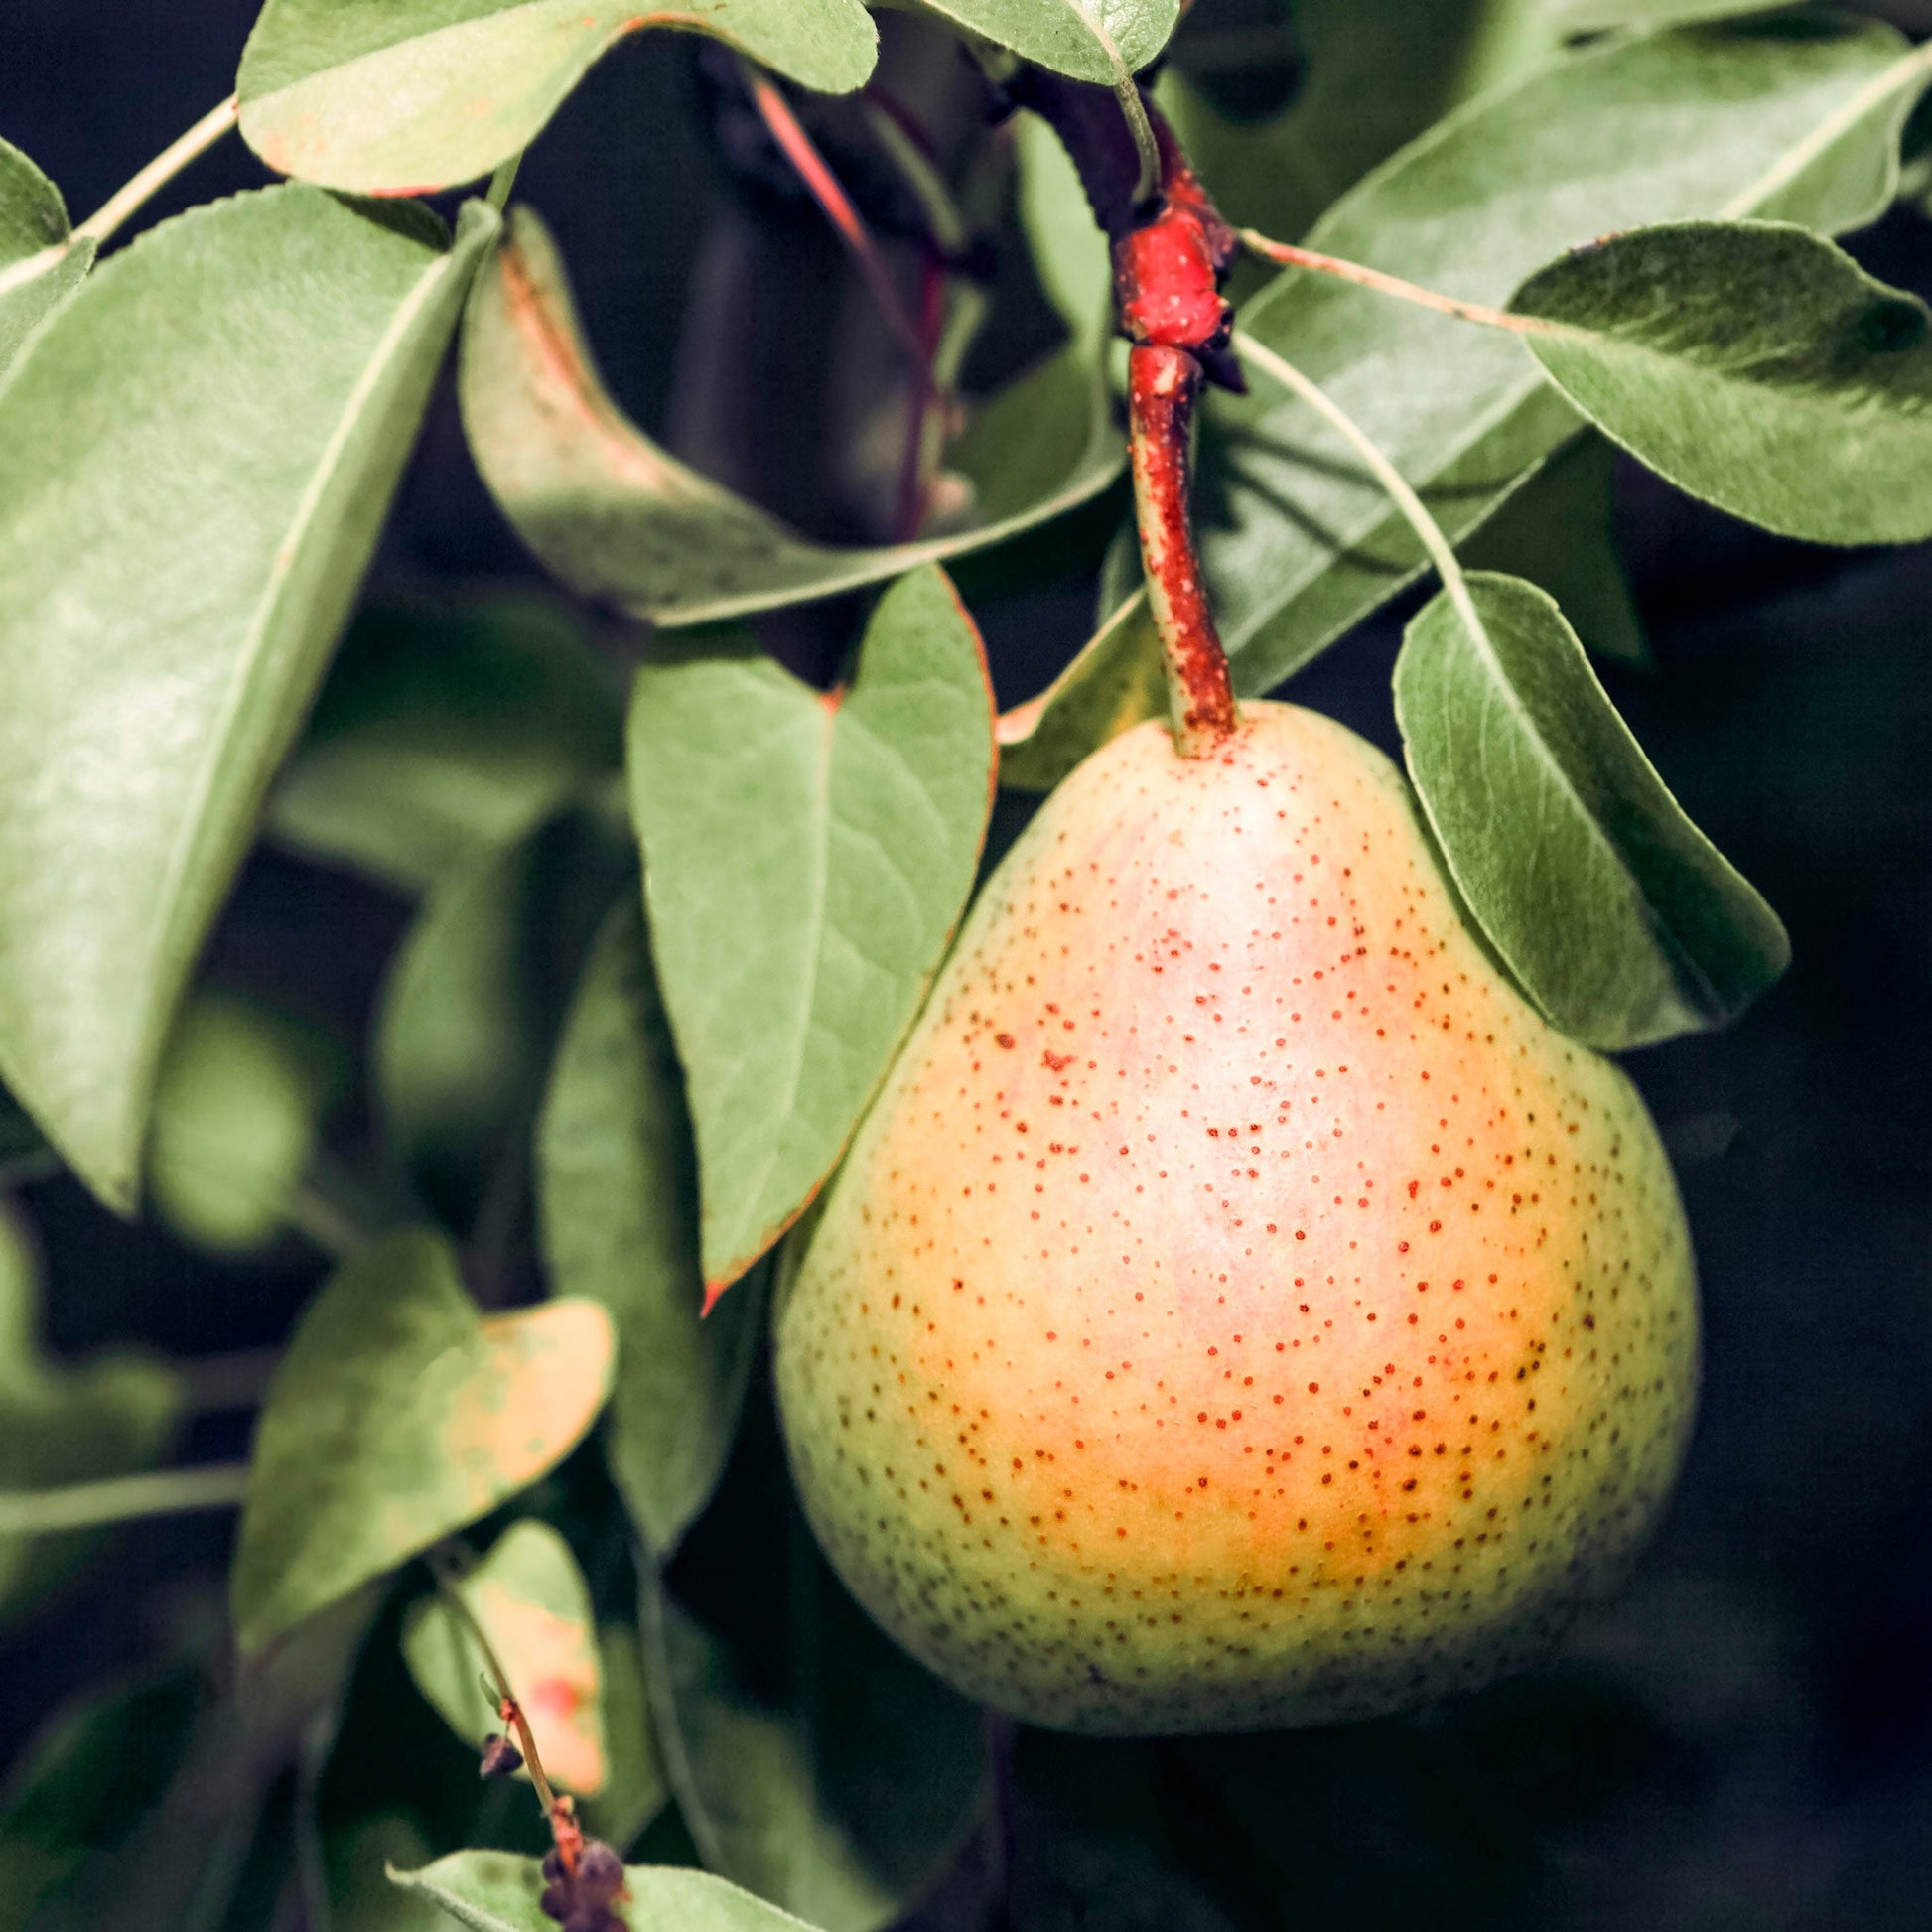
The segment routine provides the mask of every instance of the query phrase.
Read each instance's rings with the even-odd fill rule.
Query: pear
[[[794,1477],[813,1528],[846,1583],[889,1633],[963,1693],[1032,1723],[1084,1732],[1151,1733],[1331,1723],[1406,1708],[1534,1660],[1584,1597],[1613,1585],[1654,1520],[1680,1466],[1696,1401],[1698,1330],[1693,1256],[1667,1157],[1638,1096],[1618,1070],[1551,1028],[1472,936],[1399,772],[1359,737],[1309,710],[1258,703],[1215,755],[1183,759],[1162,724],[1142,724],[1088,759],[1050,798],[992,878],[822,1205],[798,1236],[776,1321],[776,1387]]]

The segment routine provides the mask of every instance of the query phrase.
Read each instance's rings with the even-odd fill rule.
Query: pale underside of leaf
[[[621,39],[652,26],[701,32],[723,40],[808,86],[843,93],[864,84],[876,57],[876,30],[858,0],[676,0],[668,6],[603,0],[362,0],[345,8],[332,0],[270,0],[244,55],[239,77],[242,134],[271,167],[320,185],[379,195],[420,193],[478,179],[526,147],[598,61]]]
[[[1172,36],[1180,11],[1178,0],[919,0],[922,5],[991,42],[1074,79],[1111,87],[1156,59]]]
[[[808,541],[752,503],[682,465],[623,417],[594,367],[554,244],[530,210],[516,208],[492,267],[479,281],[466,323],[462,374],[464,413],[473,453],[498,503],[537,556],[570,588],[669,627],[715,622],[889,581],[920,566],[995,546],[1094,497],[1118,476],[1123,461],[1096,363],[1087,386],[1093,402],[1082,447],[1069,451],[1066,474],[1041,501],[981,527],[911,543],[842,549]]]

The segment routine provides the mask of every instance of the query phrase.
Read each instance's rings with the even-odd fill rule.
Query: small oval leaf
[[[589,1591],[569,1545],[551,1525],[527,1518],[512,1525],[469,1573],[451,1585],[487,1637],[535,1737],[550,1782],[584,1799],[599,1796],[608,1781],[601,1665]],[[486,1735],[502,1731],[502,1722],[479,1683],[487,1666],[466,1626],[437,1595],[413,1604],[404,1621],[401,1641],[404,1659],[419,1690],[465,1742],[481,1747]]]
[[[808,87],[839,94],[864,85],[877,56],[876,28],[858,0],[268,0],[244,52],[238,79],[242,135],[271,168],[324,186],[372,194],[417,194],[479,179],[529,145],[602,55],[626,35],[655,25],[713,34]]]
[[[244,1654],[258,1652],[296,1624],[495,1508],[562,1459],[587,1432],[610,1393],[614,1352],[612,1325],[597,1305],[570,1301],[483,1320],[459,1279],[453,1254],[441,1236],[413,1228],[384,1239],[337,1274],[305,1315],[274,1377],[260,1421],[230,1587],[238,1643]]]
[[[1789,942],[1775,914],[1684,814],[1599,686],[1573,630],[1548,595],[1519,579],[1476,573],[1466,581],[1478,621],[1473,629],[1446,590],[1411,622],[1395,672],[1396,703],[1411,774],[1451,875],[1478,924],[1527,993],[1558,1027],[1590,1046],[1618,1051],[1725,1023],[1778,978],[1789,962]]]
[[[1118,476],[1123,458],[1095,355],[1078,345],[1045,362],[988,406],[988,416],[1007,404],[1034,426],[1027,466],[1043,492],[1015,507],[1001,476],[974,479],[995,519],[957,534],[881,547],[839,548],[809,542],[749,501],[680,464],[621,415],[590,359],[557,250],[534,213],[513,209],[505,242],[478,286],[466,320],[460,377],[466,427],[479,468],[504,513],[539,559],[569,587],[666,626],[709,622],[822,598],[896,578],[915,566],[991,547],[1088,501]]]
[[[612,911],[593,948],[560,1038],[537,1138],[538,1191],[544,1250],[556,1292],[596,1300],[610,1311],[620,1340],[620,1368],[611,1406],[608,1459],[613,1477],[652,1555],[666,1560],[715,1491],[734,1439],[760,1328],[764,1298],[749,1284],[706,1317],[699,1244],[697,1164],[680,1065],[656,982],[639,902],[629,897]]]
[[[16,366],[0,401],[0,1071],[83,1179],[111,1206],[132,1209],[157,1064],[180,991],[246,848],[273,771],[299,726],[367,562],[473,270],[496,224],[486,207],[467,209],[454,248],[423,209],[354,207],[310,189],[287,186],[201,208],[142,236],[81,288]]]
[[[545,1886],[537,1861],[502,1852],[473,1851],[450,1855],[418,1872],[390,1871],[393,1883],[436,1902],[452,1919],[472,1932],[556,1932],[556,1922],[543,1914],[538,1903]],[[814,1932],[804,1922],[711,1874],[674,1866],[626,1866],[625,1921],[634,1927],[671,1932]]]
[[[72,238],[65,204],[53,183],[20,151],[0,139],[0,379],[4,375],[31,333],[83,279],[96,251],[92,240]]]
[[[1171,39],[1180,13],[1180,0],[918,0],[918,4],[992,43],[1074,79],[1108,86],[1154,62]]]
[[[405,891],[421,892],[471,849],[513,838],[573,791],[621,766],[622,703],[616,679],[594,651],[578,619],[550,598],[503,593],[452,603],[390,604],[359,614],[329,676],[300,748],[276,785],[268,821],[278,840],[309,855],[350,865]]]
[[[629,735],[629,793],[643,847],[650,935],[666,1008],[685,1070],[700,1159],[703,1274],[713,1297],[751,1268],[808,1202],[836,1162],[919,1006],[970,891],[991,807],[996,765],[991,689],[979,633],[942,573],[929,567],[904,578],[883,599],[867,628],[852,685],[831,695],[811,690],[744,639],[695,643],[642,668],[635,684]]]
[[[1804,228],[1780,223],[1693,221],[1639,229],[1573,252],[1534,274],[1512,297],[1511,310],[1540,324],[1524,340],[1570,400],[1615,441],[1680,488],[1781,534],[1828,543],[1916,542],[1932,535],[1932,314],[1919,299],[1878,282],[1830,241]]]

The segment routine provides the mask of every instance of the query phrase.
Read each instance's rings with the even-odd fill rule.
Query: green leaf
[[[452,603],[386,606],[358,616],[329,676],[303,742],[270,799],[269,826],[281,842],[316,857],[347,864],[408,892],[421,892],[472,849],[514,838],[573,793],[621,763],[622,705],[614,676],[593,650],[577,618],[549,598],[505,592]]]
[[[597,1797],[609,1783],[600,1659],[590,1592],[568,1543],[547,1523],[528,1518],[511,1525],[470,1572],[452,1586],[487,1638],[530,1726],[551,1783],[582,1798]],[[462,1740],[479,1747],[503,1725],[479,1684],[487,1664],[463,1621],[436,1594],[412,1605],[403,1622],[402,1652],[415,1685]]]
[[[465,325],[461,382],[466,427],[479,467],[506,516],[535,554],[570,588],[664,625],[694,624],[799,603],[890,580],[920,564],[990,547],[1091,499],[1119,474],[1122,458],[1096,356],[1054,357],[1026,404],[1052,432],[1035,438],[1029,473],[1053,480],[1039,499],[1008,511],[1004,480],[988,474],[973,478],[982,495],[1002,504],[996,520],[962,532],[900,545],[844,549],[811,543],[746,500],[679,464],[621,414],[592,365],[556,248],[534,213],[518,207],[491,266],[479,281]]]
[[[304,1317],[272,1382],[260,1421],[231,1584],[237,1641],[244,1654],[257,1653],[295,1625],[493,1509],[561,1460],[587,1432],[610,1392],[615,1344],[609,1320],[595,1304],[568,1301],[483,1320],[465,1292],[447,1243],[425,1230],[408,1230],[382,1240],[336,1275]]]
[[[0,1071],[83,1179],[111,1206],[131,1210],[157,1065],[180,991],[249,841],[266,787],[307,707],[370,552],[473,270],[495,226],[487,208],[466,210],[454,250],[422,209],[353,207],[306,188],[280,188],[203,208],[145,234],[86,283],[17,365],[0,402]]]
[[[1000,749],[999,781],[1011,789],[1049,791],[1091,753],[1144,719],[1164,715],[1169,703],[1165,659],[1144,590],[1137,590],[1103,625],[1045,691],[1000,716],[996,732]]]
[[[1107,85],[1147,66],[1164,51],[1179,17],[1180,0],[918,0],[924,10],[941,15],[972,34],[1073,79]]]
[[[1617,442],[1682,489],[1784,535],[1828,543],[1916,542],[1932,535],[1932,314],[1919,299],[1877,282],[1832,242],[1788,224],[1689,222],[1639,230],[1573,253],[1535,274],[1512,298],[1511,309],[1542,324],[1524,340],[1570,400]]]
[[[730,637],[694,644],[641,669],[635,685],[629,736],[630,800],[643,848],[651,944],[689,1091],[701,1171],[703,1274],[714,1296],[763,1255],[817,1190],[841,1153],[918,1008],[971,889],[995,783],[992,698],[980,636],[941,571],[925,569],[900,580],[880,604],[867,629],[852,684],[829,696],[805,686],[748,642]]]
[[[11,1204],[0,1197],[0,1467],[8,1490],[51,1488],[133,1472],[153,1464],[169,1449],[184,1417],[187,1398],[177,1375],[155,1360],[124,1351],[71,1366],[46,1355],[40,1339],[40,1263],[24,1224]],[[51,1536],[0,1535],[0,1629],[15,1620],[77,1569],[100,1539],[89,1531]]]
[[[1394,678],[1397,708],[1412,776],[1450,873],[1482,930],[1534,1002],[1563,1032],[1603,1050],[1626,1049],[1726,1022],[1777,979],[1789,962],[1789,943],[1775,914],[1685,816],[1598,685],[1577,638],[1550,597],[1521,580],[1476,573],[1467,582],[1478,623],[1473,630],[1447,591],[1432,601],[1409,626]]]
[[[1582,34],[1633,27],[1651,28],[1752,16],[1788,10],[1794,0],[1542,0],[1544,11],[1552,23],[1567,33]]]
[[[1523,276],[1568,246],[1613,229],[1704,214],[1773,213],[1825,228],[1855,226],[1887,204],[1895,181],[1897,132],[1932,60],[1876,25],[1811,21],[1680,32],[1602,44],[1470,103],[1378,170],[1333,208],[1311,237],[1312,245],[1468,300],[1500,305]],[[1421,549],[1345,446],[1301,403],[1264,384],[1251,400],[1212,403],[1201,484],[1201,543],[1242,693],[1267,691],[1416,575]],[[1312,273],[1285,274],[1243,311],[1242,326],[1313,378],[1371,435],[1422,492],[1454,541],[1484,519],[1529,470],[1576,431],[1577,414],[1511,339]]]
[[[65,204],[54,184],[20,151],[0,139],[0,379],[4,375],[35,327],[81,283],[96,252],[91,239],[73,240]]]
[[[336,1060],[318,1035],[241,998],[204,991],[186,1003],[172,1035],[158,1085],[149,1161],[149,1186],[155,1209],[180,1237],[216,1254],[246,1254],[270,1244],[282,1230],[317,1144],[323,1117],[338,1082]]]
[[[1653,659],[1618,549],[1614,524],[1616,450],[1603,436],[1586,431],[1557,452],[1466,542],[1464,557],[1468,566],[1527,578],[1556,599],[1590,652],[1621,663],[1648,668]]]
[[[655,1556],[667,1559],[714,1492],[734,1440],[762,1319],[764,1296],[749,1284],[706,1317],[699,1245],[697,1162],[679,1062],[655,979],[640,905],[633,896],[613,910],[594,945],[560,1039],[537,1139],[538,1193],[547,1270],[558,1293],[591,1298],[606,1307],[617,1329],[621,1361],[611,1406],[608,1457],[611,1472],[640,1533]]]
[[[592,809],[566,809],[503,845],[480,847],[442,879],[426,897],[381,990],[375,1024],[372,1069],[388,1142],[433,1212],[454,1230],[470,1230],[504,1160],[518,1161],[540,1102],[559,1028],[594,935],[609,908],[634,875],[634,854],[620,828]]]
[[[244,52],[238,81],[243,137],[272,168],[325,186],[367,193],[414,194],[475,180],[518,153],[533,140],[600,58],[624,36],[649,26],[670,26],[712,34],[808,87],[839,94],[863,86],[876,61],[876,28],[856,0],[268,0]]]
[[[585,1829],[622,1852],[669,1803],[669,1791],[648,1705],[641,1641],[633,1618],[601,1623],[597,1634],[604,1687],[605,1726],[609,1773],[604,1794],[584,1807]]]
[[[473,1851],[454,1854],[417,1872],[390,1871],[395,1884],[435,1900],[450,1917],[473,1932],[555,1932],[555,1922],[542,1915],[538,1902],[544,1886],[537,1861],[499,1852]],[[664,1932],[800,1932],[803,1922],[719,1878],[698,1871],[668,1866],[626,1866],[627,1900],[623,1908],[627,1923],[638,1928],[664,1928]]]
[[[873,1932],[897,1922],[944,1869],[977,1822],[986,1791],[978,1713],[891,1644],[844,1592],[794,1525],[807,1564],[792,1578],[790,1611],[811,1631],[810,1681],[777,1706],[753,1693],[732,1650],[647,1582],[644,1594],[645,1650],[667,1769],[685,1822],[710,1868],[832,1932]]]
[[[1098,226],[1073,162],[1050,124],[1033,113],[1021,113],[1015,120],[1019,211],[1039,284],[1078,341],[1097,341],[1112,332],[1112,268],[1108,240]]]
[[[349,1932],[447,1932],[448,1920],[434,1902],[423,1893],[402,1889],[389,1876],[390,1869],[413,1867],[430,1859],[432,1849],[410,1816],[393,1811],[380,1813],[329,1834],[325,1847],[332,1924]]]

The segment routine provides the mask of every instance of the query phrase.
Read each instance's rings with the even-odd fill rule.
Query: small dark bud
[[[551,1883],[543,1892],[540,1899],[540,1909],[545,1916],[561,1924],[567,1922],[573,1910],[572,1887],[562,1883]]]
[[[621,1895],[624,1887],[624,1873],[621,1862],[610,1846],[600,1841],[592,1840],[587,1842],[580,1858],[576,1879],[577,1902],[584,1907],[605,1907]]]
[[[581,1908],[564,1921],[564,1932],[626,1932],[622,1920],[607,1908]]]
[[[524,1760],[516,1746],[505,1737],[497,1734],[491,1734],[485,1738],[480,1765],[480,1775],[485,1779],[498,1778],[511,1775],[522,1768]]]

